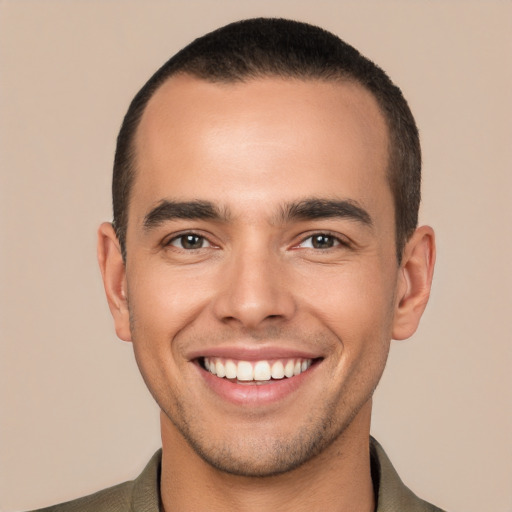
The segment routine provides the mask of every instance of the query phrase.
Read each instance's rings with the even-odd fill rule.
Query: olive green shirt
[[[135,480],[126,482],[85,497],[65,503],[41,509],[36,512],[162,512],[159,488],[161,460],[161,449],[152,458],[143,471]],[[399,477],[383,449],[377,441],[371,438],[371,452],[372,474],[377,501],[377,507],[376,512],[443,512],[442,510],[420,499],[405,486]]]

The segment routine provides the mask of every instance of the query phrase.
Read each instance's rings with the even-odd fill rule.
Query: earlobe
[[[120,246],[114,229],[111,223],[102,223],[98,230],[98,241],[97,254],[105,291],[110,310],[113,317],[117,336],[124,341],[131,341],[131,337],[128,306],[126,292],[126,279],[125,264],[123,260]]]
[[[405,339],[409,337],[416,331],[430,295],[435,259],[435,239],[433,230],[428,226],[422,226],[415,231],[405,246],[399,274],[394,322],[392,335],[394,339]]]

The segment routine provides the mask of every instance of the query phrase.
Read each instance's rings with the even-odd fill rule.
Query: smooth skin
[[[231,84],[209,83],[184,74],[169,79],[154,95],[144,112],[136,137],[136,179],[131,193],[125,263],[112,226],[107,222],[99,228],[99,261],[118,338],[133,342],[136,359],[148,387],[161,408],[163,452],[161,495],[166,511],[370,511],[374,509],[368,446],[372,395],[384,368],[391,339],[405,339],[415,332],[429,296],[435,256],[433,230],[426,226],[418,228],[406,245],[400,266],[396,259],[393,199],[386,176],[388,137],[386,123],[373,96],[354,83],[266,78]],[[278,350],[285,354],[306,354],[316,361],[293,390],[273,400],[243,404],[228,401],[210,385],[209,374],[200,366],[200,355],[257,353],[263,355]],[[290,206],[318,200],[351,203],[367,214],[369,222],[343,215],[304,218],[286,214]],[[188,204],[199,201],[215,207],[215,216],[183,219],[170,216],[148,224],[148,215],[164,202]]]

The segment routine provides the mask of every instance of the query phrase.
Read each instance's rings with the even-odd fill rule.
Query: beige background
[[[157,66],[194,37],[234,19],[259,15],[292,17],[324,26],[349,41],[388,71],[407,96],[422,132],[424,155],[424,203],[421,218],[437,230],[439,254],[432,299],[419,331],[411,341],[394,343],[388,367],[376,397],[373,432],[385,446],[403,479],[420,495],[454,512],[512,511],[512,143],[512,3],[508,1],[269,1],[57,1],[0,1],[1,145],[0,216],[0,341],[0,510],[9,512],[69,499],[136,475],[159,444],[157,410],[136,369],[129,344],[116,341],[95,261],[95,230],[100,221],[110,218],[109,184],[115,136],[129,100]]]

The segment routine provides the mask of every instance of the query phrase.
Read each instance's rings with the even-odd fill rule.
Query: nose
[[[248,329],[256,329],[267,324],[290,319],[294,314],[296,307],[284,267],[283,259],[279,255],[253,246],[233,252],[221,276],[221,282],[213,306],[216,317],[224,323],[232,323]]]

